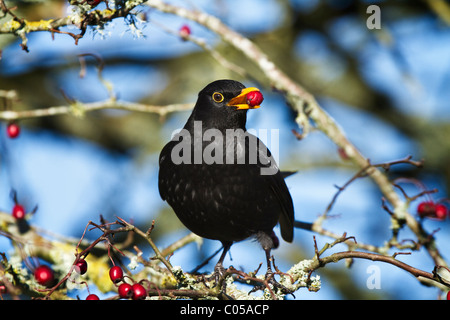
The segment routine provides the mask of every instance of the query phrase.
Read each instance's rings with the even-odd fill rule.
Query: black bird
[[[218,80],[209,84],[199,93],[197,102],[185,126],[162,150],[160,155],[159,190],[162,199],[167,201],[183,224],[194,233],[202,237],[222,241],[224,251],[215,267],[216,280],[224,272],[223,261],[228,251],[233,243],[252,237],[257,239],[266,253],[267,265],[267,274],[272,273],[270,255],[270,250],[277,246],[278,240],[272,229],[279,223],[282,239],[291,243],[293,239],[294,210],[291,197],[282,174],[266,146],[256,137],[246,131],[247,110],[260,107],[249,101],[250,92],[260,91],[255,88],[246,88],[241,83],[231,80]],[[233,134],[231,140],[227,134]]]

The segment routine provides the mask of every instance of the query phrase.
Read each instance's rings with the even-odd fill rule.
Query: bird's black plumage
[[[202,237],[221,241],[225,247],[216,267],[222,267],[223,258],[233,242],[240,241],[253,236],[260,242],[268,258],[274,245],[273,229],[279,222],[283,240],[290,242],[293,240],[293,229],[294,211],[291,197],[283,177],[270,153],[260,140],[246,131],[246,121],[247,109],[239,109],[228,104],[245,93],[245,88],[240,82],[229,80],[218,80],[208,85],[199,93],[197,102],[183,130],[164,147],[160,155],[159,189],[162,199],[167,201],[183,224],[191,231]],[[227,139],[227,134],[234,133],[233,139]],[[270,170],[268,174],[261,174],[263,169]],[[257,155],[257,161],[251,157]],[[268,259],[268,272],[270,267]]]

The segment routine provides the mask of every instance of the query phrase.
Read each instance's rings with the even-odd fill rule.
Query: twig
[[[173,271],[172,270],[173,268],[169,261],[167,261],[163,255],[161,253],[159,249],[155,244],[151,238],[150,239],[149,233],[145,233],[133,225],[130,224],[121,218],[117,218],[128,227],[129,227],[130,231],[132,231],[143,237],[149,243],[156,255],[156,257],[155,258],[159,260],[165,265],[172,275],[173,275]]]
[[[352,251],[345,251],[332,254],[329,256],[322,258],[311,267],[312,270],[315,270],[326,265],[326,264],[331,263],[337,262],[342,259],[355,258],[367,259],[368,260],[385,262],[393,265],[408,272],[416,277],[423,277],[435,281],[440,282],[436,278],[433,273],[424,271],[413,267],[396,259],[393,257],[371,253],[366,252]],[[441,282],[439,283],[446,284]]]
[[[149,105],[123,101],[118,101],[111,99],[103,101],[90,103],[86,103],[76,102],[76,108],[80,109],[82,113],[106,109],[117,109],[138,112],[155,113],[164,116],[170,113],[175,112],[190,110],[195,106],[191,103],[181,104],[172,104],[163,106]],[[44,117],[62,115],[69,115],[74,113],[74,105],[69,106],[57,106],[40,109],[16,111],[10,110],[0,111],[0,120],[14,120]]]

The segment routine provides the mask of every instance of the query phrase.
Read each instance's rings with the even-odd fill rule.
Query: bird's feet
[[[211,276],[208,277],[202,276],[199,282],[202,281],[207,288],[208,286],[207,282],[209,282],[213,281],[213,287],[218,287],[220,291],[218,294],[218,298],[225,300],[232,300],[234,299],[230,296],[226,294],[226,287],[227,281],[226,283],[225,278],[230,274],[227,274],[229,269],[225,269],[222,264],[217,264],[214,269],[214,271]]]
[[[274,287],[281,291],[284,294],[291,294],[293,291],[285,286],[276,281],[274,275],[276,274],[271,270],[272,269],[268,270],[265,276],[266,281]]]
[[[210,278],[209,277],[209,281],[214,280],[215,286],[216,286],[221,283],[224,279],[225,278],[226,270],[221,263],[217,263],[215,267],[214,268],[214,272]]]
[[[203,282],[208,287],[207,282],[209,282],[213,281],[213,287],[220,285],[225,286],[224,282],[225,276],[226,278],[227,269],[225,269],[221,263],[218,263],[214,268],[214,272],[209,276],[201,275],[198,281],[199,282]]]

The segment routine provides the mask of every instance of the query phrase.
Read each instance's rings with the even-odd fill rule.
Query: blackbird
[[[216,280],[224,273],[223,261],[228,251],[233,243],[252,237],[260,243],[266,254],[267,264],[267,276],[272,273],[270,255],[271,250],[278,245],[278,239],[272,230],[279,222],[282,238],[288,242],[292,242],[293,238],[294,210],[291,196],[281,173],[270,152],[260,140],[246,131],[247,110],[260,107],[249,99],[250,93],[259,92],[258,88],[246,88],[241,83],[231,80],[216,80],[200,91],[194,108],[183,129],[172,138],[161,151],[159,162],[159,191],[162,199],[168,202],[180,220],[189,230],[202,237],[222,241],[223,251],[214,269]]]

